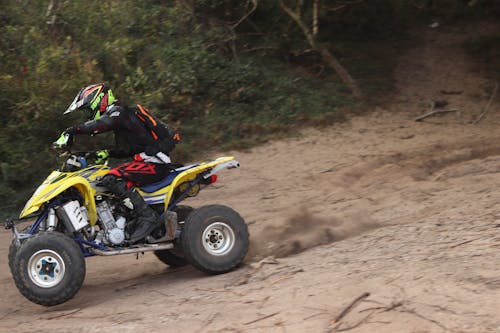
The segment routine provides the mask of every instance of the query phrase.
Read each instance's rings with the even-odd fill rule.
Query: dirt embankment
[[[345,330],[352,332],[500,332],[500,189],[500,104],[496,97],[482,121],[474,123],[491,96],[494,83],[471,63],[460,47],[464,39],[498,26],[483,25],[465,32],[450,28],[426,29],[420,32],[421,42],[400,59],[396,80],[399,90],[390,105],[376,106],[371,114],[329,128],[305,130],[301,138],[274,142],[246,153],[234,152],[243,167],[220,175],[220,182],[190,203],[196,206],[206,203],[225,203],[238,210],[250,225],[252,246],[247,264],[238,270],[221,276],[207,276],[191,268],[170,269],[148,254],[138,260],[133,256],[88,259],[85,285],[75,298],[60,306],[45,308],[30,303],[17,292],[8,271],[6,254],[11,235],[0,231],[0,287],[4,301],[0,305],[0,332],[200,332],[333,332]],[[445,108],[458,110],[434,115],[419,123],[413,119],[430,110],[431,101],[447,101]],[[365,295],[348,310],[349,304],[361,295]]]

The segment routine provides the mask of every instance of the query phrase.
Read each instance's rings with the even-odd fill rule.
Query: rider
[[[109,157],[132,157],[133,161],[118,166],[112,169],[102,179],[100,183],[130,206],[130,202],[137,215],[137,221],[136,226],[130,237],[129,242],[134,243],[149,235],[162,221],[158,215],[144,200],[141,195],[134,190],[134,186],[140,186],[156,182],[164,178],[171,170],[169,154],[174,147],[179,135],[172,135],[166,126],[154,117],[140,105],[129,107],[116,105],[117,101],[109,87],[101,83],[92,85],[82,88],[64,114],[79,110],[85,111],[89,117],[89,121],[66,129],[55,144],[61,146],[67,143],[76,134],[93,135],[110,131],[114,132],[117,150],[98,152],[98,160]]]

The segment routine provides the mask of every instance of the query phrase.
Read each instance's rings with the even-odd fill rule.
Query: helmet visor
[[[83,99],[80,99],[79,101],[79,97],[83,89],[80,90],[80,91],[75,97],[73,101],[66,110],[63,114],[67,114],[72,112],[80,108],[83,104]]]

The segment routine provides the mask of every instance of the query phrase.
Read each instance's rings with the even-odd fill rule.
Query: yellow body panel
[[[97,216],[94,198],[96,191],[89,181],[93,181],[98,177],[102,177],[109,171],[109,167],[100,165],[94,166],[73,172],[67,172],[53,171],[38,188],[26,204],[19,217],[21,219],[37,212],[44,203],[52,199],[69,188],[73,187],[78,190],[84,199],[88,212],[90,222],[93,226],[97,221]]]
[[[192,168],[186,170],[180,173],[176,177],[171,184],[154,192],[149,193],[142,191],[139,187],[137,190],[144,198],[151,197],[165,196],[164,203],[167,208],[173,195],[173,191],[176,187],[185,182],[194,180],[199,173],[207,169],[211,169],[217,165],[234,160],[234,157],[222,157],[207,163],[202,163]]]
[[[234,160],[234,157],[222,157],[207,163],[202,163],[195,167],[182,172],[175,178],[169,186],[169,188],[174,189],[179,185],[187,181],[193,180],[196,176],[198,174],[203,171],[214,167],[219,164],[220,164]],[[169,191],[165,198],[165,207],[167,207],[170,202],[173,192],[174,191]]]
[[[67,172],[53,171],[38,188],[26,204],[20,215],[20,219],[27,217],[32,214],[36,213],[44,203],[52,199],[67,189],[72,187],[78,190],[84,199],[91,225],[97,224],[97,213],[94,198],[96,194],[96,190],[91,182],[95,181],[97,177],[101,177],[105,175],[109,172],[109,167],[102,165],[96,165],[74,172]],[[184,183],[195,179],[198,174],[208,169],[211,169],[220,164],[234,160],[234,157],[222,157],[213,161],[201,164],[183,171],[177,175],[171,184],[152,193],[147,193],[138,188],[137,191],[146,199],[153,197],[159,197],[164,199],[165,208],[167,208],[173,194],[175,188]]]

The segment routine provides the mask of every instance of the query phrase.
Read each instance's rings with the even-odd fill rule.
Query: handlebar
[[[103,165],[107,164],[108,157],[108,153],[102,154],[106,151],[80,151],[76,152],[66,151],[58,155],[61,157],[66,158],[61,167],[59,171],[68,172],[73,172],[86,167],[90,165]],[[92,160],[90,163],[87,161]]]

